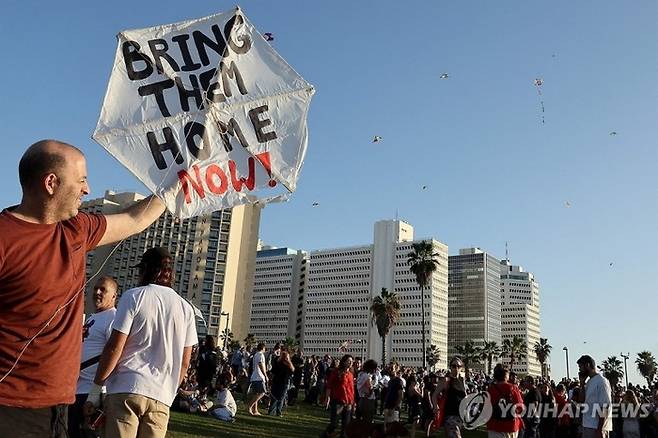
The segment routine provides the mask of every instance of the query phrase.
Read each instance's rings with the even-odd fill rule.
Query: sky
[[[510,261],[534,273],[541,287],[542,334],[554,348],[551,363],[554,375],[565,375],[564,345],[569,348],[571,375],[575,375],[577,357],[587,352],[600,362],[608,356],[649,350],[658,355],[655,317],[658,262],[658,174],[655,170],[658,157],[658,87],[655,80],[658,70],[658,3],[651,0],[619,1],[452,1],[306,2],[250,0],[239,4],[258,31],[274,33],[273,47],[316,89],[308,117],[309,139],[307,155],[297,189],[289,202],[269,205],[262,211],[260,237],[269,244],[309,250],[371,243],[374,221],[398,217],[414,225],[416,237],[433,237],[447,244],[451,255],[466,247],[477,246],[503,259],[507,241]],[[0,205],[9,206],[21,201],[16,166],[26,147],[42,138],[56,138],[79,146],[87,156],[92,199],[107,190],[147,192],[143,185],[90,138],[97,121],[112,66],[118,31],[181,21],[231,9],[235,4],[222,1],[175,2],[170,0],[94,2],[4,0],[0,23],[4,62],[0,74],[0,129],[2,133],[0,169]],[[629,360],[630,380],[641,380]],[[543,78],[540,98],[534,79]]]

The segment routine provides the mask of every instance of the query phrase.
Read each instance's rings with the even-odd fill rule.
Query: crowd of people
[[[197,354],[196,366],[189,369],[188,378],[196,382],[210,367],[215,369],[215,379],[204,379],[206,384],[196,384],[197,402],[190,403],[183,387],[179,392],[180,407],[190,412],[204,412],[226,421],[235,421],[235,412],[222,418],[212,414],[214,390],[241,392],[247,414],[260,415],[258,405],[267,406],[268,415],[283,415],[287,406],[300,402],[302,396],[305,403],[326,409],[328,413],[326,436],[356,437],[397,436],[429,436],[442,429],[448,438],[461,437],[464,429],[477,426],[486,427],[490,438],[579,438],[598,437],[631,438],[658,437],[658,389],[633,385],[612,387],[598,371],[593,358],[584,355],[578,362],[580,370],[579,378],[558,381],[532,376],[520,377],[501,364],[496,365],[490,376],[483,371],[466,370],[460,357],[451,358],[448,370],[425,371],[392,363],[382,368],[372,358],[364,361],[347,354],[339,358],[328,355],[304,357],[299,349],[288,349],[280,343],[267,350],[262,343],[253,348],[241,347],[227,354],[215,349],[214,355],[207,352],[216,348],[210,336]],[[462,403],[466,397],[486,394],[492,408],[484,422],[469,424]],[[608,407],[598,412],[596,406]]]

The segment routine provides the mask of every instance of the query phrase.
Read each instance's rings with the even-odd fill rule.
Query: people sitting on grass
[[[228,380],[226,374],[218,378],[215,388],[217,392],[213,408],[210,412],[210,415],[219,420],[227,422],[234,422],[237,411],[237,405],[229,388],[230,384],[230,380]]]

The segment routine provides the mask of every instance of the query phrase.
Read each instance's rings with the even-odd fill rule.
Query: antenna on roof
[[[505,245],[505,257],[507,262],[509,263],[508,248],[508,243],[506,240]]]
[[[396,208],[395,215],[395,220],[398,221],[399,219],[398,208]]]

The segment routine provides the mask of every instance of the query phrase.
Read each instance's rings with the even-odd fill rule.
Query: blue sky
[[[289,203],[270,205],[262,213],[261,238],[274,245],[311,249],[370,243],[374,221],[399,216],[414,225],[418,237],[432,236],[448,244],[452,255],[461,247],[478,246],[502,258],[508,241],[511,261],[535,273],[542,289],[542,331],[554,347],[553,372],[564,374],[563,346],[569,346],[573,373],[577,356],[587,352],[599,360],[619,352],[658,351],[655,326],[658,253],[658,178],[655,168],[658,157],[658,89],[655,80],[658,69],[658,5],[653,1],[508,1],[304,2],[252,0],[239,4],[260,32],[273,32],[275,49],[316,89],[309,116],[309,149],[297,191]],[[58,138],[80,146],[87,155],[93,198],[107,189],[145,191],[139,182],[90,139],[107,85],[119,31],[179,21],[229,9],[234,3],[195,1],[36,2],[5,0],[0,22],[4,61],[0,74],[0,120],[4,158],[0,161],[1,205],[20,201],[16,166],[24,148],[40,138]],[[540,102],[533,80],[544,79],[545,124],[541,123]],[[384,137],[380,143],[370,143],[374,134]]]

